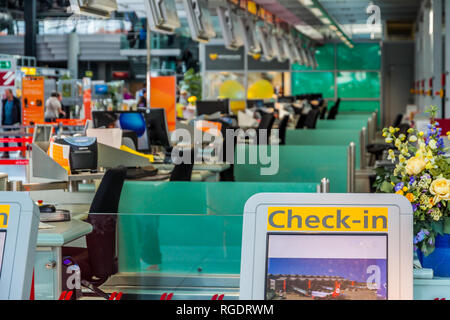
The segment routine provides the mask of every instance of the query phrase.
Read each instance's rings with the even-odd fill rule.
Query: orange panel
[[[30,125],[30,122],[36,123],[39,122],[44,122],[44,110],[45,106],[44,95],[44,78],[42,77],[27,76],[22,79],[22,121],[23,125]]]
[[[174,131],[176,128],[176,76],[162,76],[158,77],[151,77],[150,92],[151,108],[164,108],[166,111],[167,123],[169,131]]]

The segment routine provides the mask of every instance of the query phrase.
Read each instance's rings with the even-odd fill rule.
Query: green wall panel
[[[334,82],[334,72],[292,72],[292,95],[298,95],[306,93],[316,93],[320,92],[323,93],[324,98],[333,98],[335,89]]]
[[[337,70],[376,70],[380,69],[381,61],[381,49],[379,43],[362,43],[360,44],[355,44],[354,48],[350,48],[343,44],[337,44]]]
[[[335,44],[327,44],[323,46],[316,49],[316,59],[319,67],[315,70],[335,70]],[[302,65],[296,64],[292,64],[292,70],[296,71],[309,70],[314,70],[310,67],[306,67]]]
[[[380,72],[339,72],[337,76],[338,93],[338,97],[343,98],[380,98]]]

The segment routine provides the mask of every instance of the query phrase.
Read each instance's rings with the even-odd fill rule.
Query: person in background
[[[146,24],[143,24],[140,29],[139,31],[138,42],[138,48],[141,49],[145,49],[147,45],[146,43],[147,35]]]
[[[65,106],[62,101],[63,100],[62,95],[62,94],[58,92],[58,99],[61,105],[61,108],[63,111],[64,112],[59,114],[59,118],[69,118],[70,112],[69,107]]]
[[[123,99],[126,100],[134,99],[133,95],[129,92],[128,88],[125,87],[123,90]]]
[[[130,49],[133,49],[135,47],[137,40],[137,36],[134,27],[134,25],[132,25],[130,29],[127,33],[127,39],[129,46]]]
[[[62,110],[62,106],[61,103],[58,98],[59,94],[57,92],[53,92],[49,98],[47,100],[45,104],[45,115],[44,113],[45,122],[54,122],[59,116],[61,113],[64,117],[67,114]]]
[[[137,106],[139,108],[146,108],[147,106],[147,94],[146,89],[143,89],[143,95],[139,98]]]
[[[15,97],[11,89],[5,89],[5,99],[2,100],[2,117],[1,121],[2,125],[21,125],[21,103],[19,99]],[[2,158],[9,158],[9,152],[7,151],[3,153]],[[4,131],[9,131],[14,130],[11,128],[4,128]],[[3,147],[9,147],[9,143],[5,143]]]
[[[187,90],[184,88],[183,88],[180,90],[179,103],[186,107],[189,103],[188,100],[189,96]]]

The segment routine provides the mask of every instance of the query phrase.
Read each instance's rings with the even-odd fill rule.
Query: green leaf
[[[443,223],[443,233],[448,234],[450,234],[450,219],[449,217],[445,217]]]
[[[380,191],[386,193],[392,193],[394,189],[394,186],[390,183],[386,181],[385,181],[381,184],[380,189]]]
[[[442,221],[432,221],[431,224],[432,228],[437,234],[442,235],[444,234],[444,222]]]

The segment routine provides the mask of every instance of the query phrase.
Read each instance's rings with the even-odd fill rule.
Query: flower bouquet
[[[450,196],[450,161],[445,156],[444,138],[441,137],[441,131],[434,119],[437,111],[436,107],[432,106],[427,112],[431,115],[431,120],[426,133],[413,128],[408,129],[407,134],[400,133],[398,128],[391,127],[383,129],[383,136],[386,142],[394,146],[388,150],[388,159],[395,163],[395,169],[390,171],[383,168],[378,168],[375,185],[377,192],[396,193],[404,196],[411,202],[414,213],[414,243],[415,249],[420,249],[426,257],[435,250],[435,240],[438,235],[450,234],[450,209],[448,203]],[[450,131],[448,134],[450,140]]]

